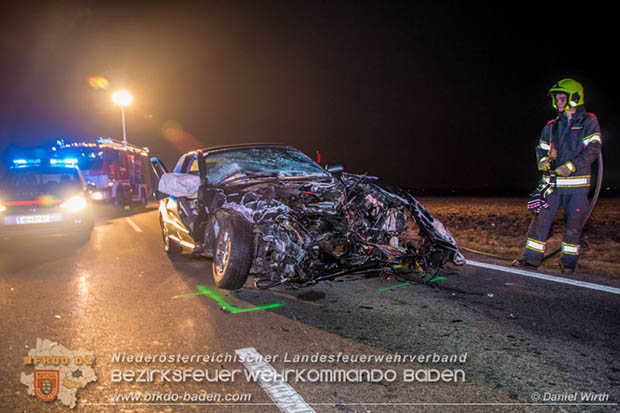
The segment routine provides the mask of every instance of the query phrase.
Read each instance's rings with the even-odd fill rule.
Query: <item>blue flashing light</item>
[[[14,159],[13,162],[13,166],[16,167],[24,167],[29,166],[38,165],[42,164],[40,159],[26,159],[20,158],[18,159]]]
[[[78,159],[74,158],[69,158],[59,159],[54,158],[50,159],[50,164],[53,165],[59,165],[72,166],[77,164],[78,163]]]

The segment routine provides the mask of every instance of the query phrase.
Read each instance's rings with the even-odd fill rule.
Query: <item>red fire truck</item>
[[[94,141],[68,142],[61,140],[57,141],[57,145],[52,148],[52,162],[73,163],[77,164],[92,189],[92,197],[94,201],[110,202],[123,207],[135,202],[146,204],[152,192],[151,175],[148,159],[149,149],[128,144],[109,138],[99,138]]]

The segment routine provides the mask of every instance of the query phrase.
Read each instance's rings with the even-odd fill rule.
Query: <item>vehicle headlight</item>
[[[0,213],[6,211],[6,207],[1,203],[3,202],[0,202]]]
[[[83,210],[87,206],[87,202],[86,199],[81,196],[75,196],[70,198],[66,201],[61,204],[61,208],[64,208],[69,210],[70,211],[75,212]]]
[[[93,200],[97,200],[97,201],[105,199],[102,193],[98,191],[92,193],[91,197]]]

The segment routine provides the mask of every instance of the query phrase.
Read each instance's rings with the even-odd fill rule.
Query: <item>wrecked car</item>
[[[248,144],[194,150],[180,157],[173,171],[169,172],[160,160],[152,157],[151,164],[160,181],[155,195],[159,201],[159,218],[165,252],[176,255],[186,250],[197,256],[211,257],[214,283],[222,289],[240,289],[251,273],[255,278],[254,286],[265,289],[279,285],[305,286],[347,274],[417,275],[423,278],[435,274],[448,260],[460,266],[465,262],[451,233],[436,219],[407,191],[384,184],[378,178],[362,174],[345,173],[341,165],[324,168],[294,147],[276,144]]]

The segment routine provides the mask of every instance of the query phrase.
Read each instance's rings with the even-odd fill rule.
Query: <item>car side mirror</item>
[[[157,190],[154,190],[154,197],[159,201],[163,199],[167,198],[171,195],[169,195]]]

